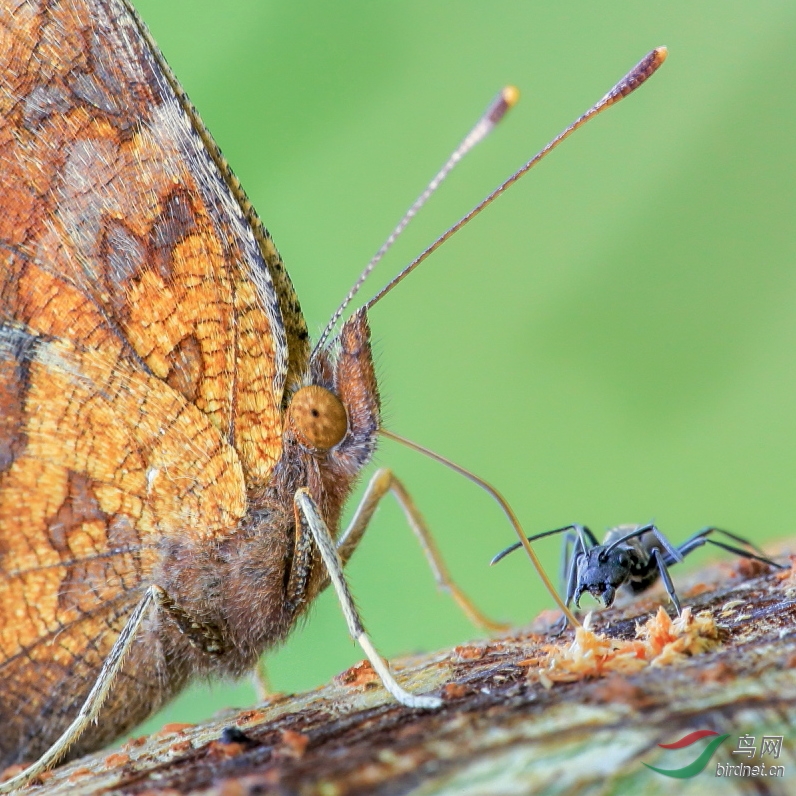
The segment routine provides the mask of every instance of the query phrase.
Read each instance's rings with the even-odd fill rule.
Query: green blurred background
[[[600,533],[613,524],[654,520],[676,542],[703,525],[717,524],[760,541],[793,534],[796,514],[796,241],[792,221],[796,207],[795,4],[786,1],[570,2],[265,2],[261,0],[138,0],[139,10],[249,193],[284,257],[315,336],[382,240],[500,87],[515,82],[524,96],[505,124],[462,165],[375,274],[363,299],[604,92],[653,46],[669,45],[669,61],[647,86],[585,128],[449,244],[371,313],[387,425],[491,479],[512,502],[529,534],[579,520]],[[454,574],[488,613],[521,624],[552,603],[522,554],[490,570],[489,557],[515,538],[494,504],[468,481],[386,441],[377,460],[402,476],[429,521]],[[388,656],[442,647],[480,635],[436,587],[399,510],[386,502],[347,572],[376,645]],[[294,691],[319,685],[364,656],[349,639],[334,594],[324,594],[309,621],[266,660],[275,689]],[[194,688],[150,724],[204,719],[223,706],[252,704],[253,692],[247,684]],[[553,539],[539,549],[551,573],[557,572],[558,543]]]

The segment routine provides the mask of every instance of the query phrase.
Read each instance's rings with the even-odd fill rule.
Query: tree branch
[[[542,633],[544,616],[528,631],[392,663],[400,680],[413,691],[442,693],[446,704],[438,711],[413,711],[396,704],[383,691],[367,664],[360,664],[316,691],[284,697],[195,726],[166,728],[148,738],[129,741],[121,750],[80,759],[50,774],[35,794],[159,793],[348,795],[361,794],[579,794],[646,793],[711,794],[796,792],[796,763],[788,734],[796,716],[796,574],[790,571],[773,572],[755,562],[741,560],[729,571],[726,562],[702,571],[680,590],[694,617],[707,610],[719,631],[706,652],[639,663],[639,670],[612,666],[607,655],[587,657],[583,668],[566,668],[573,655],[573,632],[554,640]],[[655,611],[662,595],[638,599],[595,616],[594,630],[612,640],[599,642],[612,648],[640,645],[635,628]],[[697,729],[730,735],[699,777],[672,780],[640,764],[669,769],[681,767],[696,759],[705,742],[676,752],[657,748]],[[716,764],[783,765],[785,778],[715,778]],[[785,737],[779,758],[759,756],[762,735]],[[758,751],[754,760],[733,753],[742,734],[754,736]]]

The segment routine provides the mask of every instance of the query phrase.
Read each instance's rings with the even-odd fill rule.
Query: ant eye
[[[624,567],[628,565],[629,561],[628,557],[624,553],[620,553],[617,558],[617,562],[620,566]]]

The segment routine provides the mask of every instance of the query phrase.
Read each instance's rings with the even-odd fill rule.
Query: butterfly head
[[[304,449],[319,455],[329,455],[338,460],[353,457],[350,463],[358,469],[369,460],[375,447],[380,420],[380,403],[370,344],[370,331],[366,312],[361,310],[349,318],[343,326],[334,344],[318,351],[313,358],[309,380],[293,394],[286,412],[286,432]]]

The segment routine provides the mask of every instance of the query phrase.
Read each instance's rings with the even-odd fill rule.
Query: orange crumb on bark
[[[364,660],[341,673],[334,678],[335,682],[340,685],[349,686],[366,686],[378,682],[378,678],[369,661]]]
[[[661,606],[657,613],[643,625],[637,626],[637,638],[633,640],[612,639],[595,633],[585,627],[576,628],[574,641],[567,645],[548,645],[544,650],[547,654],[546,665],[537,669],[530,668],[528,674],[530,678],[538,678],[543,687],[550,688],[554,682],[573,682],[588,678],[600,678],[610,673],[631,674],[649,666],[662,666],[674,664],[690,656],[714,649],[719,643],[719,633],[712,616],[706,611],[694,617],[689,608],[684,609],[682,616],[673,621]]]

